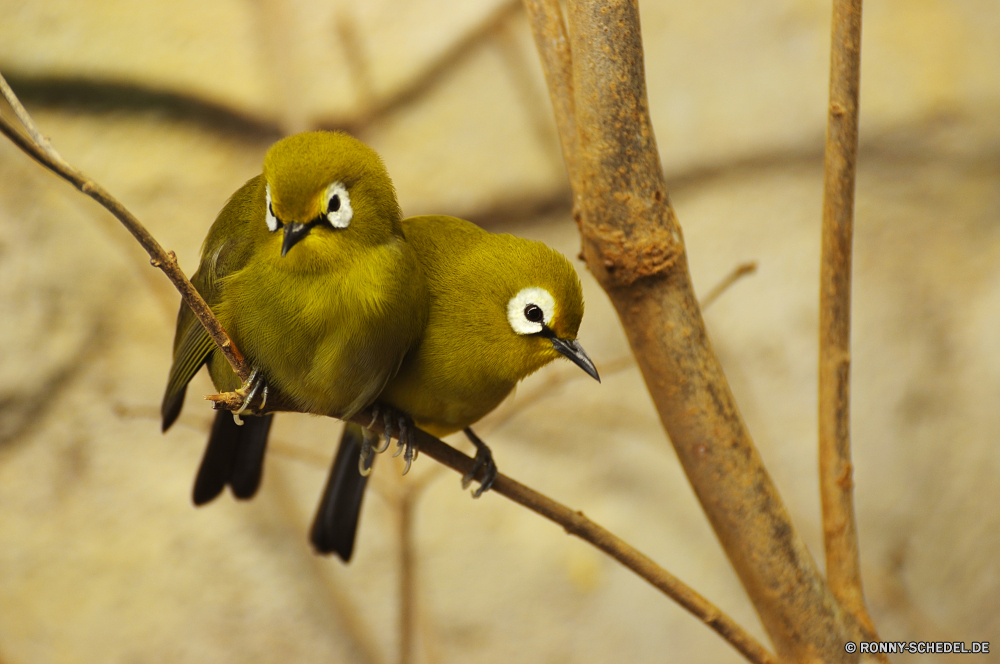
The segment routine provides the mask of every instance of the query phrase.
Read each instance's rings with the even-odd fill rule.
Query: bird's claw
[[[372,471],[374,460],[374,454],[380,451],[374,448],[374,444],[378,442],[379,436],[378,434],[368,429],[363,427],[363,440],[359,460],[359,472],[363,477],[367,477]]]
[[[498,476],[498,469],[493,459],[491,450],[469,427],[463,430],[469,439],[476,447],[476,453],[472,468],[462,479],[462,489],[468,488],[480,470],[485,467],[479,488],[472,492],[473,498],[478,498],[492,487]]]
[[[407,417],[400,417],[399,422],[400,431],[399,434],[400,448],[405,450],[404,454],[405,465],[401,475],[406,475],[417,456],[417,448],[415,438],[415,427],[411,419]]]
[[[250,375],[244,383],[236,390],[237,394],[246,395],[239,410],[233,412],[233,417],[235,422],[238,426],[242,426],[243,422],[241,416],[250,406],[258,393],[263,387],[262,400],[258,410],[262,411],[267,400],[268,388],[266,380],[262,376],[258,367],[254,367]]]
[[[373,451],[378,454],[385,452],[388,448],[390,443],[390,437],[387,435],[382,438],[382,442],[378,446],[373,448]],[[375,442],[378,443],[379,438],[377,434],[375,434]]]
[[[405,463],[402,475],[406,475],[416,457],[415,427],[410,417],[400,412],[395,412],[395,418],[398,429],[397,446],[393,458],[398,457],[402,452]],[[393,416],[387,412],[385,416],[385,442],[384,446],[388,448]]]
[[[384,428],[384,436],[382,448],[383,451],[389,447],[391,441],[392,433],[393,419],[395,413],[391,410],[387,410],[384,414],[383,418]],[[402,450],[402,443],[401,439],[394,454],[393,453],[393,458],[397,457]],[[396,416],[400,424],[400,431],[402,431],[403,425],[403,420],[402,416]]]
[[[371,468],[375,454],[380,454],[386,451],[389,447],[394,430],[398,432],[398,441],[396,450],[393,457],[403,454],[405,465],[402,475],[406,475],[417,456],[417,450],[415,434],[415,427],[411,418],[406,414],[392,408],[381,409],[377,406],[372,406],[373,417],[368,427],[372,426],[381,418],[383,423],[384,431],[379,445],[379,435],[364,427],[364,439],[358,468],[363,476],[371,472]]]

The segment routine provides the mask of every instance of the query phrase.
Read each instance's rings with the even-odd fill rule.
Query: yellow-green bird
[[[482,464],[488,467],[476,497],[489,488],[497,474],[489,450],[469,427],[500,404],[521,380],[558,357],[567,357],[598,381],[598,371],[576,339],[584,309],[581,285],[574,269],[567,259],[542,243],[504,234],[490,233],[467,221],[446,216],[422,216],[403,220],[403,228],[409,244],[415,249],[427,279],[429,304],[427,324],[418,343],[407,354],[400,369],[378,398],[377,405],[385,405],[409,414],[417,426],[439,437],[463,430],[477,447],[476,468],[462,482],[466,487]],[[351,558],[360,508],[367,479],[360,471],[371,469],[371,444],[359,426],[347,424],[312,527],[311,540],[317,552],[335,553],[346,562]]]
[[[238,348],[253,366],[255,378],[244,387],[251,395],[278,396],[298,410],[346,419],[373,401],[398,370],[403,359],[425,327],[428,303],[424,274],[413,247],[406,241],[394,188],[381,159],[371,148],[341,132],[308,132],[276,142],[266,153],[262,172],[237,190],[218,216],[203,244],[201,262],[192,280]],[[258,490],[271,415],[248,417],[241,427],[228,412],[218,412],[195,483],[193,501],[200,505],[213,499],[229,484],[235,496],[248,499]],[[240,381],[188,307],[182,304],[178,315],[173,362],[161,409],[164,432],[180,414],[187,384],[206,362],[215,387],[222,392],[240,388]]]

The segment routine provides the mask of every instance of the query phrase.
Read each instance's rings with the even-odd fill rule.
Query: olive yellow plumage
[[[491,466],[489,452],[468,428],[507,398],[518,382],[560,356],[568,357],[596,379],[598,371],[575,339],[584,313],[582,291],[578,276],[567,259],[544,244],[505,234],[490,233],[467,221],[442,215],[405,218],[402,229],[417,254],[428,282],[428,320],[421,337],[404,359],[400,370],[380,394],[377,402],[409,414],[420,428],[439,437],[465,429]],[[314,547],[321,553],[335,552],[345,561],[350,558],[366,480],[357,470],[363,444],[361,427],[347,426],[314,522],[311,537]]]
[[[203,245],[201,262],[192,280],[237,346],[256,370],[265,389],[299,411],[347,418],[376,399],[424,328],[428,299],[423,272],[413,248],[406,242],[393,185],[377,153],[343,133],[311,132],[285,138],[268,149],[261,174],[251,179],[232,196],[211,228]],[[210,501],[230,482],[237,497],[252,497],[259,480],[270,417],[247,418],[247,425],[238,430],[226,413],[219,413],[195,487],[195,503]],[[173,363],[162,407],[164,431],[179,416],[187,383],[205,362],[216,388],[227,392],[240,387],[240,381],[186,305],[178,314]]]
[[[519,381],[564,354],[552,340],[575,341],[583,314],[583,296],[578,276],[569,261],[543,243],[509,235],[489,233],[471,223],[454,217],[426,216],[404,220],[404,231],[419,257],[429,283],[428,323],[419,341],[378,399],[410,415],[421,429],[440,437],[459,431],[478,421],[503,401]],[[531,306],[530,315],[538,320],[529,320],[524,313]]]

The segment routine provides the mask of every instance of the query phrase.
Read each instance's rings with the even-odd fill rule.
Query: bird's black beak
[[[552,336],[551,341],[555,350],[565,356],[600,383],[600,378],[597,370],[594,364],[577,340],[566,340]]]
[[[302,223],[289,222],[284,225],[283,243],[281,252],[281,256],[284,257],[292,247],[307,235],[313,227],[313,223],[300,224]]]

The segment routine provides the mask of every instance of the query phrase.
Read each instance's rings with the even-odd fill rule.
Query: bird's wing
[[[202,248],[201,263],[191,279],[193,285],[214,311],[220,297],[217,283],[219,275],[228,275],[244,267],[252,254],[257,236],[247,231],[247,220],[263,218],[263,188],[261,176],[255,176],[233,194],[211,227]],[[161,407],[162,431],[166,431],[178,417],[182,409],[187,385],[200,368],[208,361],[214,348],[211,338],[188,306],[182,302],[179,310],[174,341],[174,357]]]
[[[180,414],[183,405],[187,384],[208,359],[215,346],[210,336],[187,305],[182,303],[178,318],[175,353],[161,407],[162,431],[167,431]]]

